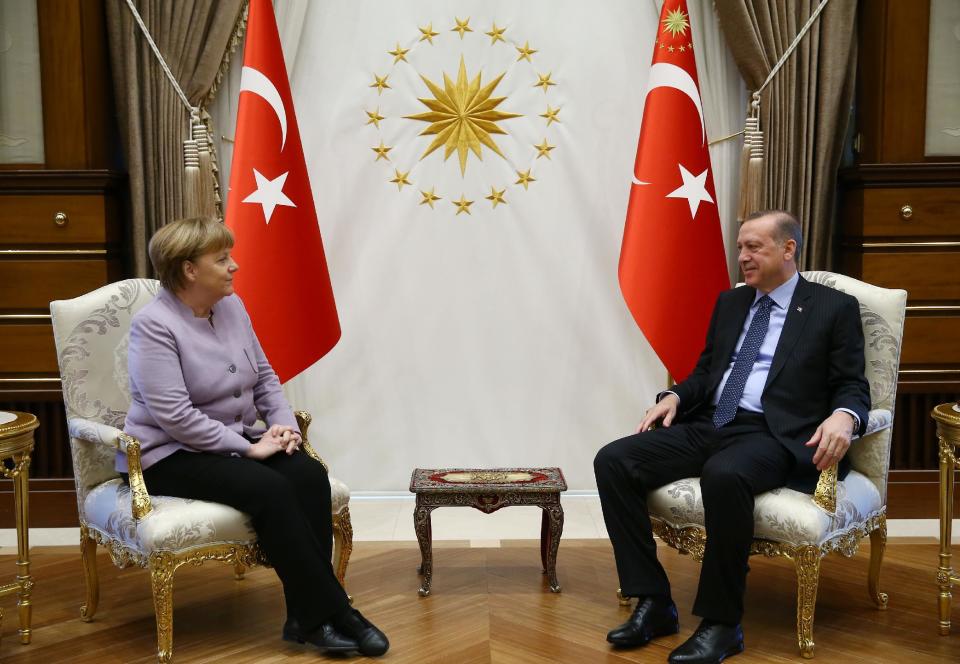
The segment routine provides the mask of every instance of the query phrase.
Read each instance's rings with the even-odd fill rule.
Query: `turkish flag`
[[[675,381],[681,381],[691,372],[704,345],[712,310],[719,292],[730,288],[703,115],[686,0],[665,0],[661,13],[650,73],[619,264],[619,278],[622,294],[637,324]]]
[[[235,142],[225,222],[235,235],[234,256],[240,267],[234,278],[235,289],[244,302],[265,353],[282,383],[303,371],[327,353],[338,342],[341,332],[300,138],[273,9],[269,0],[250,0]]]

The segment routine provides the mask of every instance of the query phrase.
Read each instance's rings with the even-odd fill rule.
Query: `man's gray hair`
[[[754,212],[750,214],[743,223],[764,217],[773,217],[775,222],[774,237],[778,244],[783,245],[788,239],[792,239],[796,242],[795,259],[798,263],[803,244],[802,229],[799,220],[792,214],[786,211],[778,209],[772,209]]]

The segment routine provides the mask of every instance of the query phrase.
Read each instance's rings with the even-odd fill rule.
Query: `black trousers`
[[[647,505],[647,492],[680,479],[699,476],[702,490],[707,541],[693,613],[704,618],[732,624],[741,621],[750,546],[754,529],[753,509],[755,495],[785,485],[794,464],[793,454],[771,435],[762,415],[740,410],[732,422],[717,430],[711,420],[712,408],[689,421],[622,438],[603,447],[596,456],[594,466],[606,526],[613,546],[622,593],[627,596],[662,595],[670,597],[670,586],[665,572],[658,560]]]
[[[291,455],[280,452],[263,461],[181,450],[157,462],[143,472],[148,492],[153,494],[204,500],[226,504],[250,515],[259,543],[282,583],[288,616],[296,619],[305,633],[312,631],[336,614],[349,608],[347,595],[335,577],[331,562],[332,545],[331,490],[326,471],[322,465],[300,450]]]

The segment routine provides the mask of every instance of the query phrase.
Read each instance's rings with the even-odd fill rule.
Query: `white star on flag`
[[[682,165],[678,164],[681,176],[683,180],[683,185],[665,196],[668,198],[682,198],[687,199],[689,206],[692,218],[695,218],[699,205],[702,200],[704,202],[715,203],[705,188],[706,178],[709,169],[705,170],[700,174],[695,176],[691,173]]]
[[[266,223],[269,223],[275,207],[280,206],[297,207],[281,190],[290,171],[284,173],[271,181],[254,168],[253,170],[257,185],[257,189],[243,200],[244,203],[257,203],[262,205]]]

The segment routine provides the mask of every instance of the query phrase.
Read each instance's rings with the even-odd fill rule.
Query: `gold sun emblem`
[[[664,28],[664,32],[670,32],[672,37],[676,37],[677,34],[681,34],[686,35],[686,31],[689,26],[688,17],[681,9],[676,9],[669,12],[666,19],[662,21]]]
[[[442,145],[445,146],[444,161],[454,152],[458,152],[461,174],[465,175],[468,154],[471,150],[482,161],[482,146],[485,146],[500,156],[505,158],[490,134],[508,134],[495,123],[504,120],[518,117],[522,115],[495,110],[507,97],[491,97],[493,92],[503,77],[504,72],[484,86],[479,73],[469,82],[463,57],[461,56],[458,75],[455,84],[445,72],[443,89],[425,76],[420,76],[434,97],[418,99],[431,111],[403,117],[409,119],[432,123],[419,135],[437,135],[420,158],[422,160]]]

